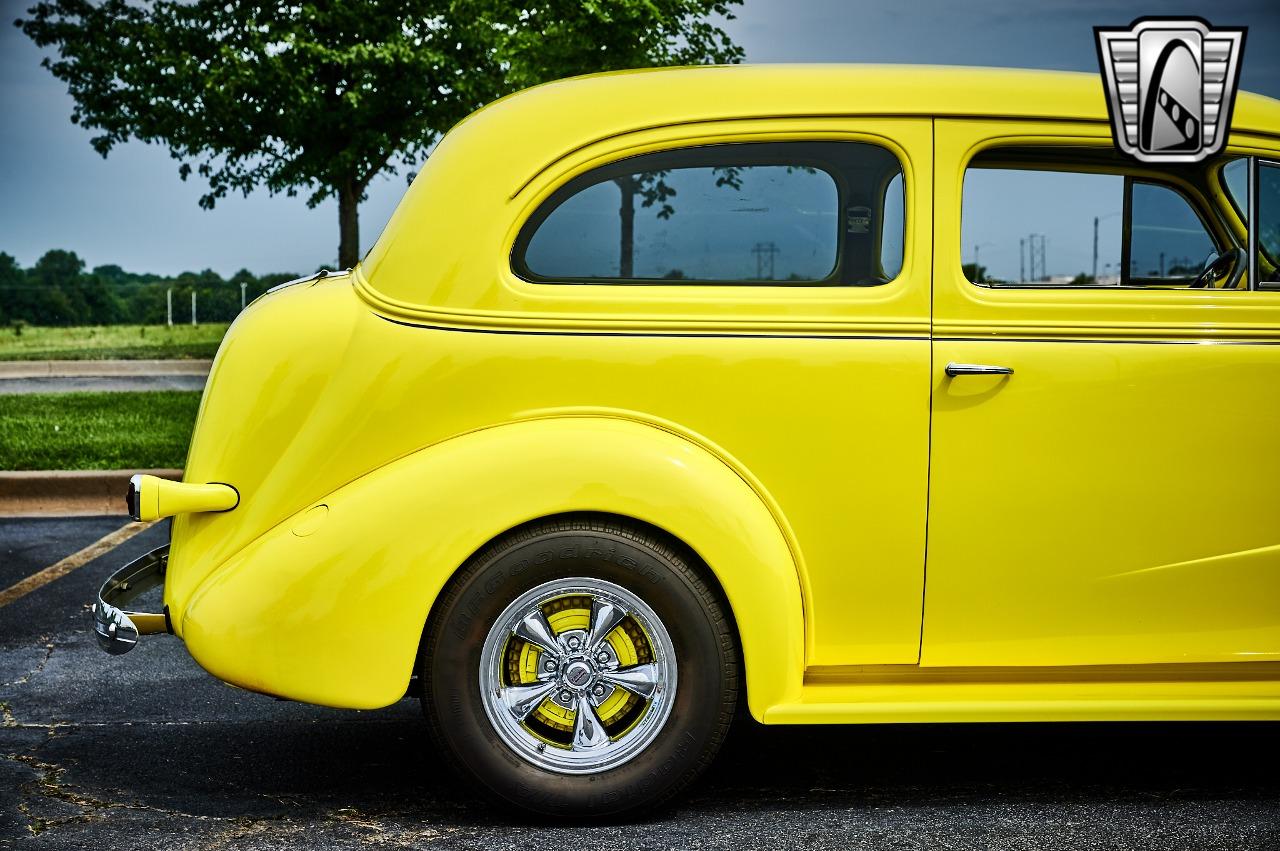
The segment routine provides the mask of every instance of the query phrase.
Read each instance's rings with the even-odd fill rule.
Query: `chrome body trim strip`
[[[1258,182],[1260,178],[1259,158],[1251,155],[1247,160],[1248,168],[1247,191],[1247,199],[1246,203],[1248,208],[1246,226],[1247,232],[1246,236],[1248,257],[1247,262],[1248,275],[1247,290],[1254,291],[1259,289],[1258,250],[1259,230],[1259,191]]]
[[[296,285],[305,283],[318,281],[333,275],[342,274],[351,270],[344,270],[341,272],[334,272],[327,269],[322,269],[311,275],[301,277],[284,282],[271,287],[266,290],[264,294],[270,294],[283,289]]]
[[[1226,340],[1204,339],[1168,339],[1160,340],[1129,338],[1076,338],[1066,337],[1056,338],[997,336],[986,337],[934,337],[933,341],[938,343],[947,342],[989,342],[1012,343],[1058,343],[1103,344],[1160,345],[1224,345],[1267,346],[1280,345],[1280,340]]]

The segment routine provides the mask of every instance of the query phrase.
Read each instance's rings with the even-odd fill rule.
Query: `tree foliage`
[[[481,104],[525,86],[579,73],[656,65],[738,61],[743,53],[708,16],[727,16],[737,0],[612,0],[608,3],[543,0],[511,5],[500,0],[345,0],[341,3],[287,3],[238,0],[48,0],[32,7],[18,25],[40,46],[57,50],[44,64],[67,85],[75,101],[72,120],[96,132],[91,144],[103,155],[130,138],[167,145],[184,179],[194,172],[209,185],[200,203],[209,208],[233,190],[246,194],[260,185],[273,193],[306,193],[309,205],[336,196],[340,222],[339,263],[354,264],[358,250],[358,205],[375,176],[417,164],[446,130]]]
[[[483,24],[492,45],[492,67],[498,71],[499,85],[494,88],[493,97],[558,78],[592,73],[646,67],[737,63],[744,53],[712,19],[732,19],[732,8],[743,0],[538,0],[528,3],[510,3],[503,0],[483,0],[462,5]]]

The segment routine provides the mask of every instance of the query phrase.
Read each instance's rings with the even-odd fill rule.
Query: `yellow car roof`
[[[675,123],[720,117],[871,114],[913,116],[955,116],[1108,120],[1101,75],[1094,73],[953,66],[826,64],[762,64],[644,69],[596,74],[556,81],[512,94],[479,110],[466,120],[520,121],[543,118],[569,106],[593,118],[594,130],[605,124]],[[1238,98],[1232,128],[1280,134],[1280,100],[1241,91]]]

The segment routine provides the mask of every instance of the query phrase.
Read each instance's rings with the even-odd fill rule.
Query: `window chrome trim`
[[[295,285],[311,282],[315,282],[336,274],[344,274],[350,271],[350,269],[344,270],[338,273],[333,272],[327,269],[322,269],[315,273],[290,280],[273,286],[267,289],[264,294],[270,294]]]
[[[1255,156],[1248,157],[1247,202],[1248,210],[1246,223],[1247,263],[1248,274],[1247,291],[1255,291],[1259,290],[1259,271],[1258,267],[1259,195],[1258,181],[1260,176],[1259,159]]]

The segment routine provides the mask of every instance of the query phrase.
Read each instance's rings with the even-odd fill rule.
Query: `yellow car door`
[[[1280,293],[1248,279],[1240,220],[1228,198],[1223,168],[1230,156],[1196,166],[1152,167],[1118,158],[1103,125],[937,121],[936,154],[933,369],[928,554],[921,663],[932,666],[1054,666],[1263,661],[1280,659],[1280,361]],[[1231,156],[1268,154],[1263,139],[1235,134]]]

